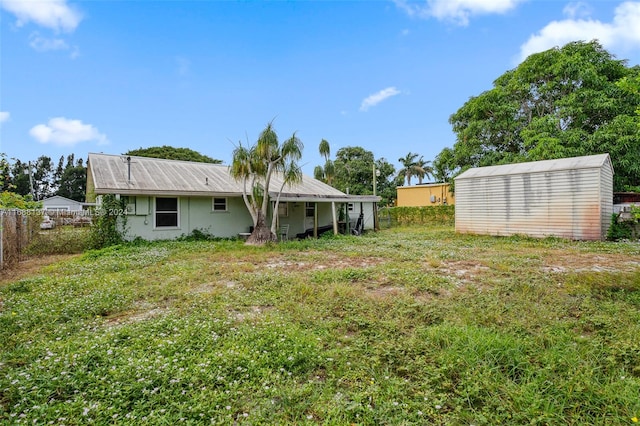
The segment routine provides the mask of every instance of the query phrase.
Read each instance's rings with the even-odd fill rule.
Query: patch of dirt
[[[0,286],[11,282],[17,281],[21,279],[39,274],[41,270],[45,267],[55,263],[71,259],[80,255],[76,254],[69,254],[67,255],[51,255],[32,257],[20,262],[10,269],[4,269],[0,271]]]
[[[140,302],[135,305],[134,310],[119,313],[116,315],[108,317],[106,321],[109,326],[115,326],[129,323],[140,322],[163,315],[169,312],[169,308],[156,306],[147,302]]]
[[[230,317],[237,321],[242,321],[255,319],[266,312],[273,310],[273,306],[261,306],[255,305],[253,306],[249,306],[246,310],[241,312],[236,310],[230,310],[229,313]]]
[[[477,277],[485,272],[489,271],[490,268],[478,262],[468,261],[443,261],[436,269],[445,275],[455,277],[461,283],[478,282]]]
[[[366,294],[373,298],[378,299],[383,299],[389,297],[394,297],[402,294],[406,292],[406,289],[401,287],[387,286],[381,286],[383,287],[378,287],[366,290]]]
[[[322,254],[322,259],[297,260],[295,261],[284,258],[272,259],[268,262],[264,264],[264,267],[270,269],[284,269],[296,272],[314,270],[335,269],[358,268],[363,268],[376,266],[385,262],[383,258],[371,258],[367,257],[361,258],[347,258],[338,256],[334,254]],[[305,257],[319,256],[317,252],[302,252],[295,255],[300,258]]]
[[[640,269],[640,258],[634,258],[628,255],[614,254],[607,255],[597,254],[586,254],[576,253],[572,254],[560,253],[555,253],[546,259],[545,264],[542,268],[542,272],[553,273],[582,272],[632,272]]]
[[[227,281],[219,282],[210,282],[201,284],[192,289],[187,293],[194,294],[204,294],[211,293],[220,288],[229,289],[241,288],[241,286],[236,282],[232,280]]]

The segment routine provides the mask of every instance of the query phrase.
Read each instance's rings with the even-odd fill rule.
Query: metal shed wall
[[[613,170],[609,158],[606,154],[602,156],[588,156],[584,162],[577,162],[573,159],[574,168],[564,168],[556,163],[548,162],[549,167],[545,170],[544,164],[523,163],[521,168],[512,165],[491,167],[490,173],[474,172],[456,178],[456,232],[495,235],[511,235],[520,234],[538,237],[555,236],[578,240],[599,240],[605,238],[612,210],[613,186]]]

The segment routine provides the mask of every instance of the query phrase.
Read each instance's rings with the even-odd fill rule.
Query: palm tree
[[[273,173],[283,174],[283,182],[276,199],[276,209],[282,191],[285,185],[290,185],[301,180],[302,176],[297,161],[301,159],[303,144],[294,132],[291,137],[280,144],[272,122],[270,122],[261,133],[255,145],[250,148],[245,147],[241,144],[234,150],[232,163],[230,171],[232,177],[243,183],[243,198],[252,218],[254,225],[254,229],[251,235],[247,240],[247,244],[263,244],[270,241],[277,241],[275,230],[277,214],[273,215],[271,228],[266,225],[266,219],[270,201],[269,198],[271,180]]]
[[[414,175],[418,177],[419,184],[423,184],[423,179],[433,177],[433,168],[429,164],[432,162],[424,160],[423,156],[419,156],[421,158],[414,163]]]
[[[331,186],[335,176],[335,168],[333,163],[330,159],[330,146],[328,140],[322,139],[319,145],[319,153],[324,157],[325,161],[325,167],[317,166],[314,170],[314,177],[319,180],[323,181]]]
[[[411,177],[416,175],[415,170],[416,159],[419,154],[410,152],[406,156],[398,159],[398,161],[404,166],[399,170],[398,174],[399,178],[401,176],[407,180],[407,186],[410,186],[411,182]]]

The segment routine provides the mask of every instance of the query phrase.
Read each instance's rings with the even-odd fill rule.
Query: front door
[[[312,202],[306,202],[305,205],[305,213],[304,226],[305,230],[310,229],[312,229],[314,226],[316,203]]]

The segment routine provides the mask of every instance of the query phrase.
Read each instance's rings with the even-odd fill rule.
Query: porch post
[[[317,238],[318,236],[318,203],[316,202],[314,202],[314,238]]]
[[[334,235],[338,235],[338,227],[335,209],[335,203],[333,200],[331,203],[332,219]]]

